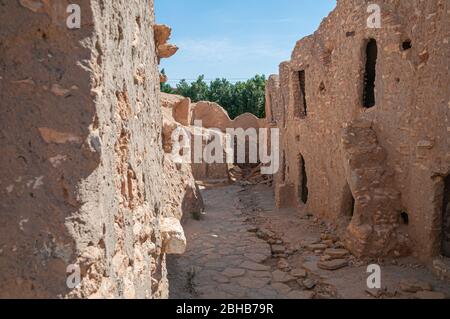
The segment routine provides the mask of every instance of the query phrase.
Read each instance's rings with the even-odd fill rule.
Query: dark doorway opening
[[[309,192],[308,187],[308,181],[307,176],[306,165],[303,156],[300,154],[298,157],[299,172],[297,188],[298,188],[297,191],[299,199],[303,204],[307,204]]]
[[[352,218],[354,216],[355,204],[356,204],[355,199],[353,196],[353,195],[350,191],[351,196],[350,207],[348,216]]]
[[[348,183],[347,183],[343,191],[343,195],[341,205],[341,216],[343,216],[350,224],[350,222],[353,217],[355,209],[355,203],[356,205],[355,199]]]
[[[447,257],[450,257],[450,174],[444,179],[444,191],[442,211],[442,254]]]
[[[375,99],[375,91],[376,69],[377,58],[378,52],[377,43],[375,39],[370,39],[367,45],[366,50],[366,61],[364,79],[363,104],[365,108],[369,108],[374,107],[376,102]]]

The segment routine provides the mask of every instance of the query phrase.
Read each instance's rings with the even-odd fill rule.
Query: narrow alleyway
[[[186,253],[181,256],[169,256],[168,265],[171,298],[217,298],[221,299],[236,298],[288,298],[301,299],[324,298],[416,298],[427,297],[438,298],[450,296],[450,286],[447,282],[441,281],[426,268],[411,258],[389,261],[360,261],[349,255],[339,242],[332,227],[321,222],[305,211],[287,210],[275,210],[273,192],[267,185],[246,186],[228,185],[207,188],[202,191],[205,202],[205,215],[185,216],[184,225],[188,245]],[[382,267],[382,290],[369,291],[366,284],[367,278],[367,265],[374,262]]]

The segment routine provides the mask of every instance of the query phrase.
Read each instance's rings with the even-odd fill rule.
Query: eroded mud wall
[[[11,0],[0,4],[0,142],[2,153],[0,160],[0,297],[108,297],[147,298],[167,296],[166,271],[160,231],[162,167],[161,124],[162,120],[158,97],[159,79],[152,26],[154,22],[153,1],[112,1],[86,0],[70,1],[81,7],[81,29],[67,29],[66,1]],[[73,290],[66,285],[68,265],[80,266],[81,283]]]
[[[307,174],[308,192],[307,209],[339,225],[349,239],[348,246],[355,254],[370,256],[397,255],[410,252],[424,259],[441,254],[442,216],[444,181],[450,170],[449,121],[449,74],[448,70],[449,52],[449,2],[441,0],[424,1],[378,0],[381,16],[380,28],[369,27],[367,21],[373,11],[367,13],[371,1],[339,0],[336,8],[322,23],[316,33],[299,41],[293,51],[291,61],[281,64],[279,79],[272,78],[269,82],[267,96],[271,98],[275,119],[283,137],[280,158],[284,157],[285,166],[277,178],[278,205],[303,205],[301,183]],[[369,141],[352,135],[354,131],[369,136]],[[285,109],[286,126],[279,113]]]

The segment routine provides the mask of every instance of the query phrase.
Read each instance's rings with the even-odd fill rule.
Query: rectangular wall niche
[[[377,43],[375,39],[370,39],[367,45],[366,50],[366,60],[364,78],[363,104],[364,108],[370,108],[374,106],[376,102],[375,99],[375,91],[376,69],[377,58],[378,52]]]
[[[294,98],[294,116],[298,118],[305,118],[307,115],[306,87],[306,75],[305,70],[302,70],[293,72],[292,79]]]

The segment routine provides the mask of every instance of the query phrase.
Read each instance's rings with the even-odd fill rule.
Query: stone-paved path
[[[334,232],[333,227],[315,218],[305,210],[278,210],[274,208],[273,190],[264,185],[248,186],[229,185],[223,187],[209,188],[202,191],[206,207],[206,214],[198,221],[192,216],[185,216],[183,224],[187,240],[187,252],[181,256],[168,256],[168,267],[171,298],[191,299],[195,298],[232,299],[290,298],[299,299],[326,298],[414,298],[450,296],[450,283],[440,280],[425,267],[412,258],[399,259],[387,261],[361,261],[345,253]],[[383,288],[376,291],[368,291],[366,286],[367,272],[367,264],[375,262],[382,266]],[[348,266],[331,271],[321,269],[317,264],[331,259],[332,264],[338,258],[345,261]],[[417,286],[424,287],[430,286],[434,292],[420,291],[416,292]],[[343,250],[345,257],[333,257],[328,254],[341,254]]]
[[[171,284],[171,298],[282,298],[291,296],[298,297],[283,285],[271,284],[272,278],[271,267],[264,263],[271,257],[271,246],[264,241],[258,238],[246,223],[246,218],[238,207],[238,192],[243,189],[237,185],[220,188],[210,189],[203,193],[206,206],[206,214],[199,222],[189,216],[184,224],[188,245],[186,254],[179,257],[171,257],[169,261],[169,280]]]

